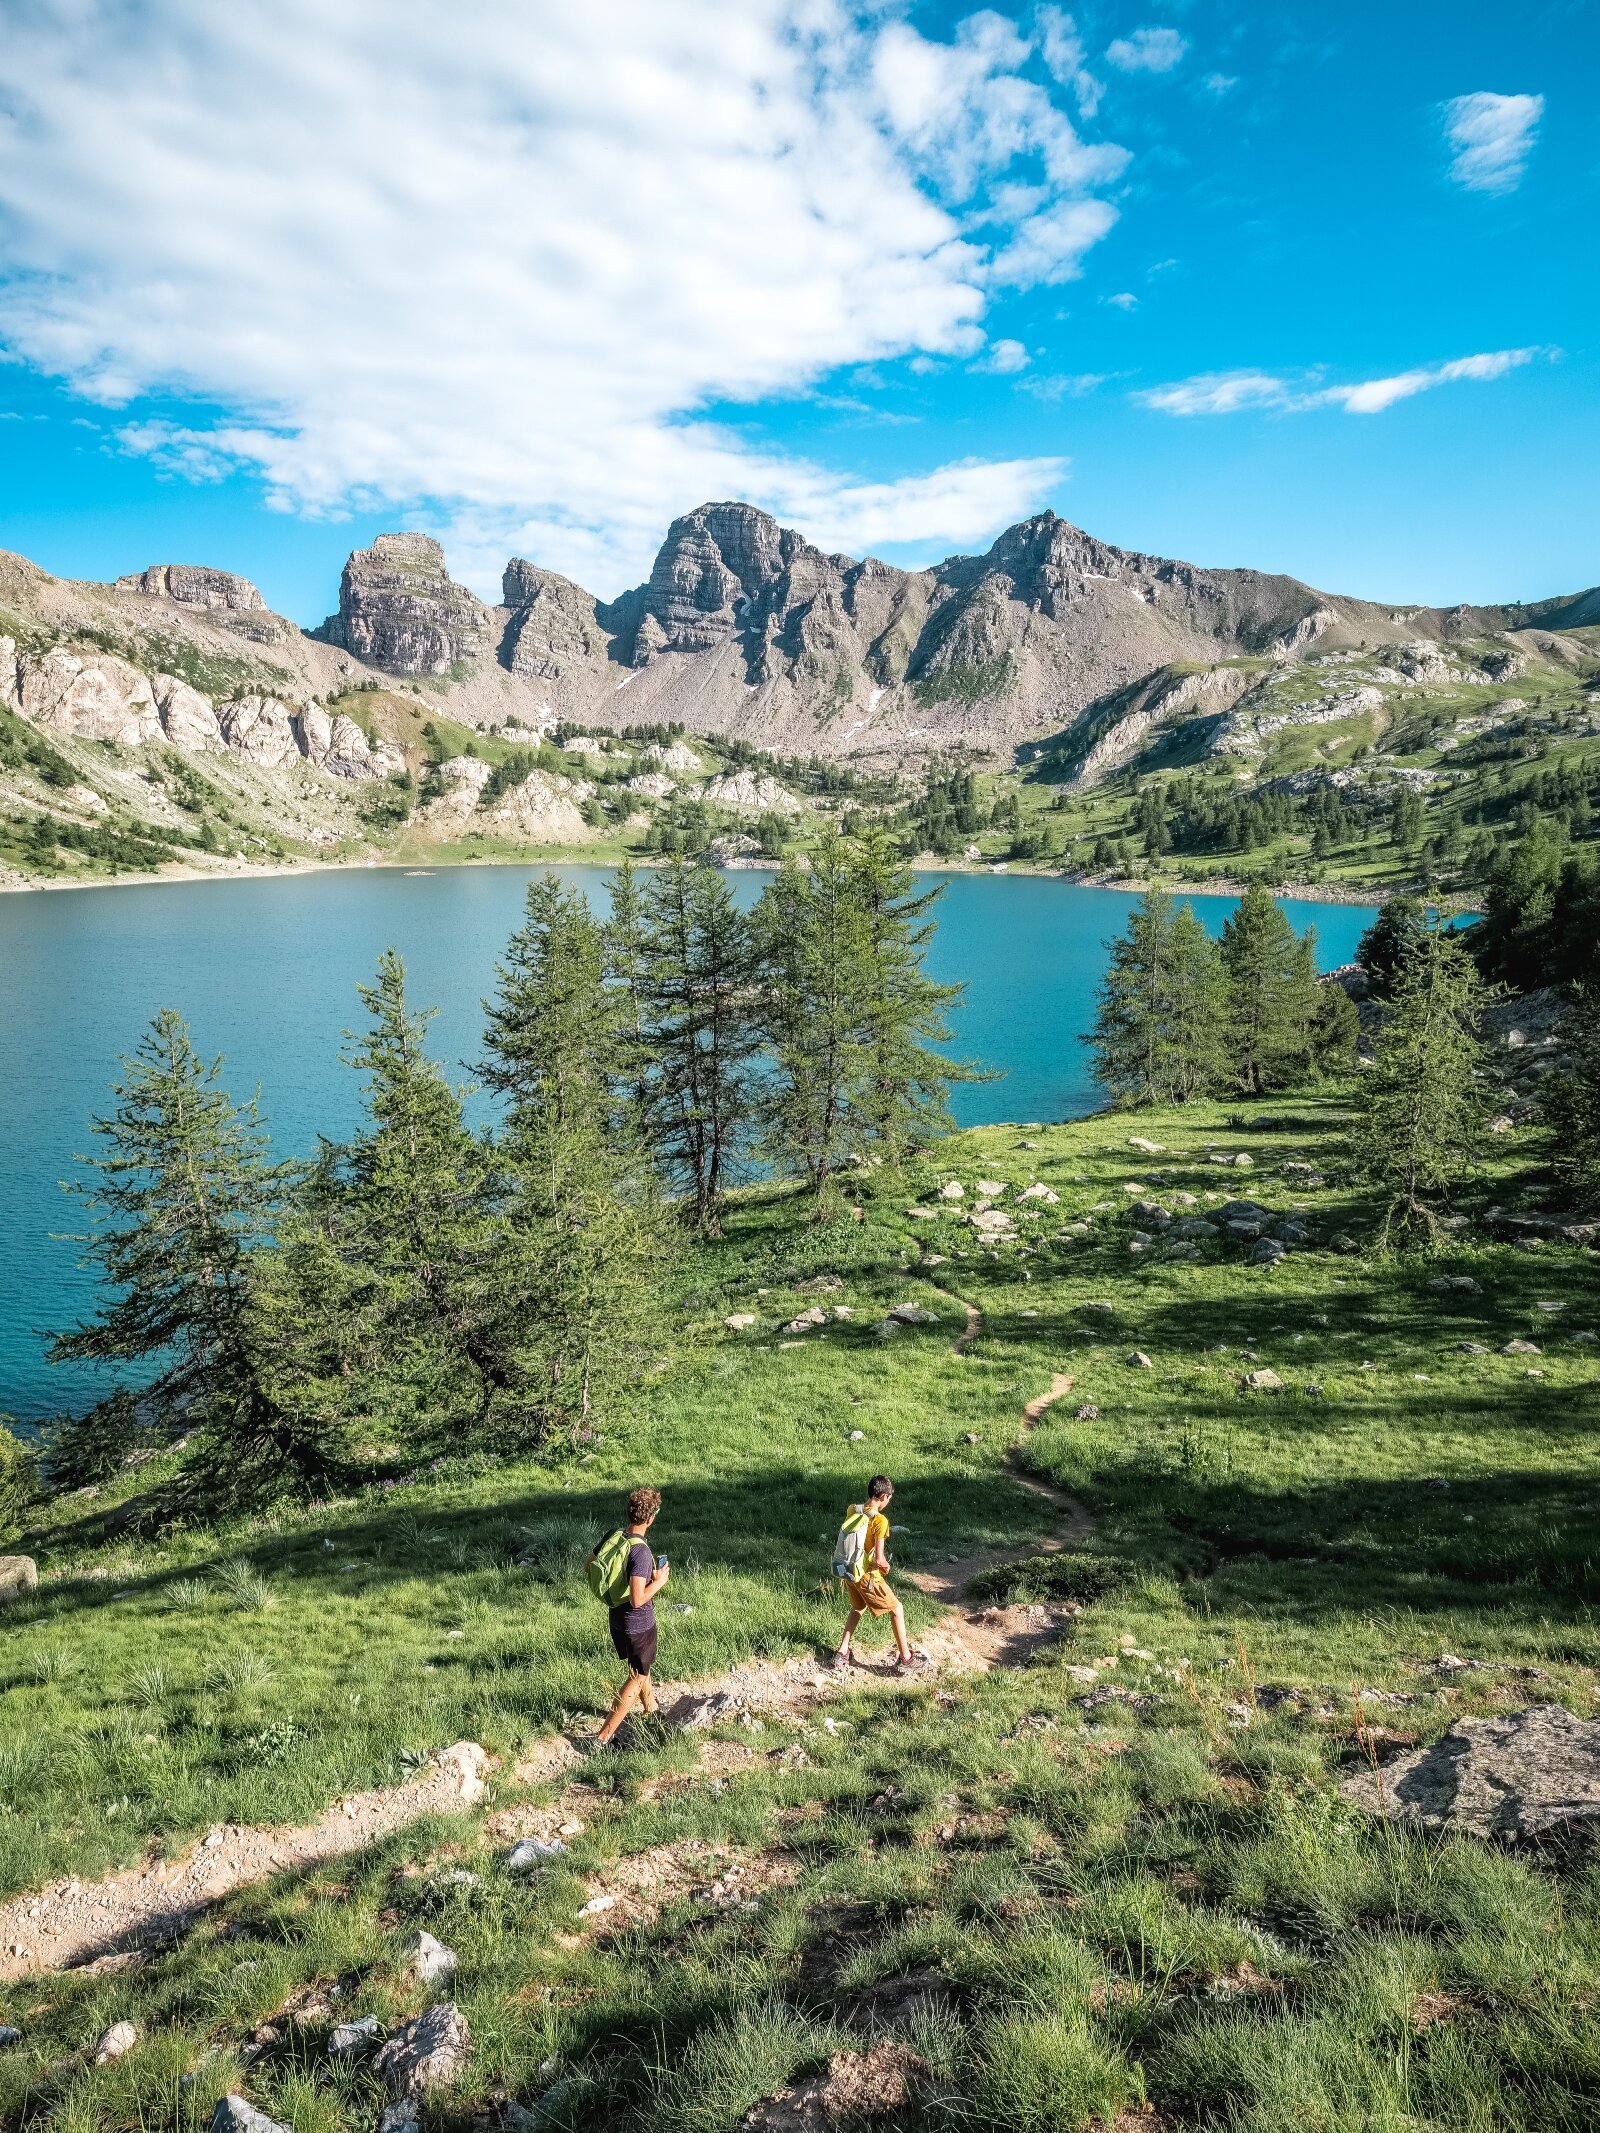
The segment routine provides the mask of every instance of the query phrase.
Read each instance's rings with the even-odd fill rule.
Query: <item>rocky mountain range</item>
[[[482,731],[680,721],[692,732],[738,736],[773,751],[891,765],[961,746],[1007,761],[1066,734],[1122,727],[1110,754],[1126,760],[1132,738],[1189,701],[1224,713],[1259,673],[1337,654],[1502,639],[1508,655],[1561,659],[1563,633],[1600,622],[1600,589],[1525,606],[1413,608],[1324,594],[1288,576],[1200,566],[1114,548],[1047,512],[1008,529],[986,553],[915,571],[824,552],[752,505],[709,503],[673,522],[646,582],[608,603],[530,560],[511,560],[495,607],[450,579],[439,544],[420,532],[385,534],[346,562],[337,611],[310,633],[270,611],[249,581],[217,568],[162,563],[102,585],[55,579],[20,557],[0,555],[0,699],[37,723],[80,738],[232,748],[262,763],[301,759],[350,780],[385,776],[396,764],[350,717],[319,708],[355,689],[401,685]]]

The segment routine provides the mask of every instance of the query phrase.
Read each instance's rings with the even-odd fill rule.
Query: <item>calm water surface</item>
[[[358,1119],[359,1077],[340,1063],[342,1033],[360,1018],[355,989],[391,944],[405,957],[413,1002],[435,1005],[434,1053],[463,1074],[478,1052],[481,1003],[533,869],[507,866],[407,875],[385,870],[0,896],[0,1410],[26,1420],[93,1399],[104,1385],[94,1374],[50,1370],[44,1338],[92,1308],[92,1288],[69,1236],[82,1212],[63,1189],[118,1067],[159,1007],[176,1006],[205,1056],[226,1055],[225,1081],[238,1098],[259,1087],[278,1152],[309,1153],[319,1132],[338,1138]],[[1135,896],[1028,876],[949,876],[928,964],[933,975],[968,988],[953,1018],[954,1052],[1004,1070],[1004,1080],[957,1089],[953,1107],[961,1123],[1066,1119],[1096,1106],[1084,1044],[1109,942],[1122,931]],[[1362,908],[1289,903],[1284,906],[1297,928],[1316,925],[1323,968],[1347,961],[1372,914]],[[603,906],[608,876],[598,867],[555,868]],[[1193,898],[1208,929],[1219,932],[1233,899]],[[753,902],[768,876],[748,871],[728,877],[741,903]]]

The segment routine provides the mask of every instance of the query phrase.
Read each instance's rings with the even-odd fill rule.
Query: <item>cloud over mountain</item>
[[[250,468],[284,508],[319,513],[397,501],[456,531],[456,549],[530,547],[595,583],[636,573],[662,521],[688,495],[753,494],[820,537],[970,543],[1034,505],[1060,468],[1055,458],[958,463],[892,482],[862,481],[743,436],[740,403],[801,390],[841,364],[982,353],[991,291],[1069,278],[1115,218],[1099,191],[1122,172],[1124,151],[1082,139],[1029,39],[994,13],[974,14],[944,43],[841,0],[594,1],[583,9],[488,0],[464,16],[417,3],[103,0],[89,12],[19,0],[0,51],[0,337],[9,353],[111,406],[150,394],[195,404],[128,423],[124,441],[191,478]]]

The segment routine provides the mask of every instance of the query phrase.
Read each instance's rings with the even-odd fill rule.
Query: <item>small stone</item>
[[[969,1445],[979,1443],[979,1438],[978,1433],[971,1431],[964,1433],[962,1441]]]
[[[952,1180],[947,1182],[939,1188],[939,1198],[952,1201],[959,1200],[965,1197],[965,1189],[959,1182]]]
[[[210,2123],[211,2133],[289,2133],[289,2129],[253,2105],[240,2094],[230,2093],[218,2099]]]
[[[202,1848],[208,1849],[217,1849],[225,1842],[225,1832],[219,1827],[211,1829],[202,1841]]]
[[[597,1915],[613,1907],[617,1899],[614,1895],[602,1894],[589,1899],[580,1907],[577,1915],[581,1917]]]
[[[1259,1391],[1275,1391],[1283,1389],[1281,1379],[1277,1373],[1269,1368],[1261,1368],[1247,1374],[1243,1382],[1247,1389]]]
[[[1154,1368],[1152,1359],[1145,1351],[1134,1350],[1126,1357],[1128,1366],[1144,1369]]]
[[[1100,1410],[1096,1404],[1085,1402],[1075,1410],[1075,1419],[1082,1421],[1092,1421],[1099,1418]]]
[[[1246,1169],[1253,1168],[1253,1159],[1248,1153],[1240,1153],[1234,1156],[1234,1167]]]
[[[1512,1339],[1504,1345],[1500,1352],[1504,1355],[1537,1355],[1542,1352],[1538,1345],[1521,1339]]]
[[[903,1303],[891,1308],[887,1317],[902,1324],[915,1325],[934,1324],[938,1322],[938,1314],[911,1303]]]
[[[1471,1355],[1482,1355],[1488,1352],[1486,1345],[1469,1340],[1463,1340],[1455,1344],[1456,1352]]]
[[[980,1196],[991,1199],[1000,1197],[1008,1188],[1002,1181],[980,1180],[975,1181],[975,1190]]]
[[[109,2027],[99,2039],[95,2053],[95,2065],[116,2063],[139,2043],[139,2032],[131,2021],[123,2020]]]
[[[1146,1138],[1138,1136],[1129,1136],[1128,1145],[1140,1152],[1153,1155],[1166,1152],[1165,1144],[1160,1144]]]
[[[380,2023],[377,2015],[368,2015],[337,2025],[329,2036],[328,2049],[332,2056],[345,2056],[364,2050],[378,2041],[380,2034]]]
[[[0,2051],[8,2050],[16,2047],[22,2040],[22,2030],[9,2025],[0,2025]]]
[[[858,1429],[848,1431],[847,1440],[851,1443],[865,1441],[865,1432]]]
[[[9,1605],[37,1591],[39,1582],[36,1561],[25,1555],[0,1555],[0,1606]]]
[[[727,1329],[733,1331],[742,1331],[757,1323],[757,1315],[752,1313],[735,1313],[724,1318],[724,1324]]]
[[[424,1929],[414,1933],[407,1942],[403,1951],[409,1966],[424,1984],[436,1984],[453,1975],[458,1967],[458,1956]]]
[[[559,1839],[547,1842],[530,1837],[521,1840],[508,1851],[504,1861],[507,1871],[514,1873],[526,1872],[539,1865],[566,1855],[567,1845]]]

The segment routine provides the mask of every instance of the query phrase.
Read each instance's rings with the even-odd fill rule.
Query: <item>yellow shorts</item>
[[[852,1609],[857,1612],[877,1616],[891,1614],[898,1603],[885,1578],[879,1572],[871,1572],[859,1580],[845,1582]]]

